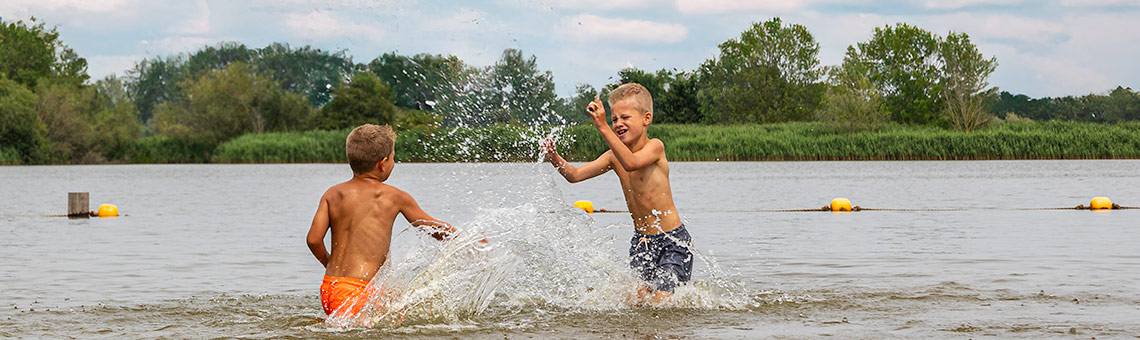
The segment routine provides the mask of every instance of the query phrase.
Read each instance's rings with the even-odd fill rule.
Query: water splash
[[[504,202],[525,202],[479,210],[472,221],[456,226],[461,232],[454,239],[439,242],[409,228],[394,236],[393,244],[411,243],[416,245],[403,253],[394,249],[388,262],[372,282],[384,292],[370,301],[359,316],[345,318],[330,318],[327,324],[339,327],[375,327],[393,330],[403,328],[443,328],[455,331],[480,327],[480,315],[490,310],[498,314],[524,310],[544,315],[561,316],[645,308],[633,296],[641,282],[629,268],[627,253],[614,251],[614,245],[625,240],[632,231],[631,224],[600,225],[591,217],[562,200],[549,168],[536,164],[521,178],[545,178],[525,190],[502,190],[493,194],[517,196],[501,198]],[[694,254],[698,261],[692,283],[678,287],[670,303],[655,308],[746,310],[753,301],[746,289],[723,271],[714,259],[695,249]]]

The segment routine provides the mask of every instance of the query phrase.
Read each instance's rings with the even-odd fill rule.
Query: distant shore
[[[818,161],[871,160],[1004,160],[1027,159],[1140,159],[1140,123],[1105,124],[1051,121],[1004,123],[969,133],[927,126],[890,125],[875,131],[837,132],[819,123],[791,123],[736,125],[690,125],[656,124],[649,128],[649,137],[661,139],[665,143],[669,159],[675,161]],[[570,161],[589,161],[607,150],[605,143],[590,125],[577,125],[559,129],[512,126],[499,126],[457,129],[439,129],[431,133],[415,130],[401,132],[397,140],[397,160],[405,162],[514,162],[539,160],[538,141],[550,134],[559,140],[559,152]],[[145,137],[131,145],[118,163],[344,163],[344,142],[349,130],[315,130],[302,132],[246,134],[215,147],[163,137]]]

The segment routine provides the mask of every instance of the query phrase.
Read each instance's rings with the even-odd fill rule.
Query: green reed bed
[[[648,136],[663,140],[670,159],[687,161],[818,160],[959,160],[982,159],[1089,159],[1140,158],[1140,122],[1111,125],[1070,122],[1028,122],[1001,124],[969,133],[924,126],[888,126],[878,131],[836,132],[819,123],[798,123],[712,126],[704,125],[652,125]],[[441,129],[431,133],[414,130],[401,132],[396,140],[397,160],[417,162],[481,162],[534,161],[540,158],[538,144],[548,133],[556,137],[561,154],[570,161],[589,161],[609,149],[592,126],[580,125],[565,128],[502,126],[456,129]],[[348,130],[246,134],[219,146],[209,159],[214,162],[233,163],[254,163],[345,162],[344,143]]]
[[[152,136],[135,140],[126,146],[125,156],[126,160],[132,163],[209,163],[211,153],[214,149],[214,144],[207,141],[184,139],[162,136]]]
[[[924,126],[888,126],[878,131],[836,132],[819,123],[799,123],[715,126],[697,125],[652,125],[649,136],[664,141],[670,159],[691,161],[796,160],[959,160],[982,159],[1083,159],[1140,158],[1140,123],[1110,125],[1070,122],[1029,122],[996,125],[986,129],[969,133]],[[566,131],[574,140],[567,155],[570,159],[581,161],[592,159],[608,148],[591,126],[575,126]]]
[[[411,130],[399,133],[396,142],[396,158],[400,161],[425,162],[492,162],[534,160],[538,157],[538,142],[541,138],[540,129],[532,129],[510,126],[495,126],[463,129],[441,129],[431,133],[415,130]],[[322,163],[345,162],[345,140],[350,130],[342,130],[248,134],[238,137],[219,146],[211,158],[212,162],[227,163]]]
[[[22,158],[20,153],[18,149],[12,148],[0,148],[0,165],[17,165],[22,164]]]
[[[305,163],[338,162],[345,161],[345,140],[350,130],[318,130],[299,132],[282,132],[242,135],[218,146],[211,158],[212,162],[225,163]]]

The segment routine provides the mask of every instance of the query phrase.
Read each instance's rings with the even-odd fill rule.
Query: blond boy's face
[[[612,128],[615,133],[624,144],[629,145],[634,143],[645,135],[647,128],[651,121],[651,114],[637,109],[632,100],[624,100],[612,104]]]

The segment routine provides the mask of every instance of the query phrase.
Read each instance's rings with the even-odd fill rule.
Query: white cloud
[[[1064,56],[1055,56],[1026,53],[1007,46],[992,47],[999,60],[998,71],[992,76],[991,85],[999,85],[1002,89],[1015,93],[1031,92],[1031,96],[1046,96],[1083,95],[1095,92],[1101,92],[1119,85],[1115,79],[1101,69],[1092,66],[1085,60],[1074,59]],[[1019,77],[1027,77],[1031,79],[1015,79]],[[1029,84],[1023,83],[1029,80]]]
[[[1096,7],[1119,6],[1140,6],[1140,0],[1062,0],[1062,5],[1069,7]]]
[[[100,13],[113,11],[126,5],[131,0],[5,0],[5,7],[10,6],[20,8],[42,10],[46,11],[75,10]]]
[[[423,26],[424,31],[458,33],[476,34],[489,28],[486,25],[487,17],[486,13],[468,8],[464,8],[453,14],[445,17],[435,16],[428,19]]]
[[[929,9],[956,9],[966,7],[981,5],[1013,5],[1022,3],[1024,0],[927,0],[925,3],[925,7]]]
[[[1067,36],[1068,28],[1059,24],[1054,20],[1047,20],[1003,14],[984,14],[957,13],[953,14],[923,17],[919,22],[924,22],[926,28],[939,35],[945,35],[949,30],[970,35],[972,40],[991,39],[1026,42],[1042,46],[1053,44]]]
[[[125,76],[127,71],[133,68],[135,64],[145,58],[144,56],[134,55],[97,55],[86,58],[89,64],[88,73],[92,80],[99,80],[104,78],[108,75],[115,74],[119,76]]]
[[[763,11],[768,12],[788,12],[804,8],[812,2],[812,0],[676,0],[676,7],[678,11],[688,14],[725,14],[730,13]]]
[[[148,55],[165,55],[194,52],[205,46],[213,45],[226,39],[190,36],[176,36],[172,37],[168,37],[155,41],[142,40],[140,43]]]
[[[581,9],[599,10],[620,9],[633,9],[650,7],[655,2],[650,0],[550,0],[543,2],[552,7],[558,8]]]
[[[174,31],[181,34],[202,35],[210,33],[212,30],[210,19],[211,19],[211,11],[208,4],[205,0],[197,0],[196,4],[199,11],[194,17],[180,26],[175,27]]]
[[[639,20],[607,18],[588,14],[582,14],[577,16],[564,18],[559,29],[564,34],[577,43],[592,42],[610,43],[617,42],[640,44],[671,43],[680,42],[687,37],[688,29],[682,25]]]
[[[353,23],[345,19],[336,17],[325,11],[313,11],[307,14],[287,14],[284,19],[284,24],[293,31],[293,35],[301,38],[310,39],[353,38],[360,38],[374,41],[378,41],[384,36],[384,32],[381,28],[362,24]]]

